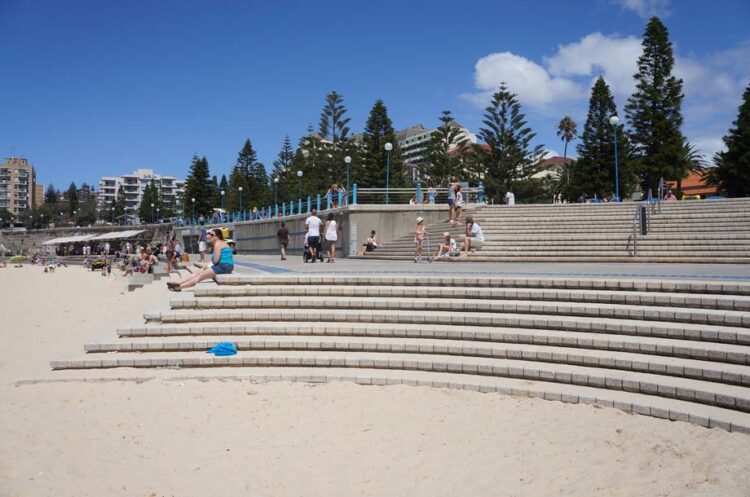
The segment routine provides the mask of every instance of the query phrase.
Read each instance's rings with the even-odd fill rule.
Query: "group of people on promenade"
[[[318,217],[316,209],[312,209],[311,214],[305,220],[304,226],[305,232],[303,247],[303,261],[314,263],[318,260],[322,261],[324,256],[324,249],[327,263],[334,263],[336,259],[336,247],[341,229],[332,212],[328,214],[325,221]],[[282,261],[286,260],[288,247],[291,242],[291,235],[284,222],[281,222],[276,235]],[[362,246],[360,255],[374,252],[378,246],[378,237],[376,231],[372,230],[370,235]]]
[[[314,263],[318,260],[322,260],[322,250],[324,250],[327,258],[326,263],[334,263],[336,258],[336,246],[338,239],[340,228],[333,213],[329,213],[324,223],[317,215],[317,209],[312,209],[311,214],[305,221],[304,227],[306,231],[305,235],[304,244],[305,255],[304,260]],[[290,240],[288,232],[282,222],[282,227],[277,234],[277,236],[280,246],[284,243],[282,249],[284,252]],[[286,231],[286,240],[282,239],[283,231]],[[285,251],[281,257],[286,260]]]

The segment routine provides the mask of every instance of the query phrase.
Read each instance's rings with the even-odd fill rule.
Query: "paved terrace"
[[[587,277],[618,278],[640,278],[733,281],[750,281],[750,266],[743,264],[712,264],[580,263],[523,263],[469,262],[455,264],[438,261],[434,263],[391,260],[337,259],[335,263],[303,263],[301,255],[289,256],[286,261],[281,261],[279,256],[255,255],[236,255],[236,273],[278,274],[291,273],[396,274],[412,275],[419,274],[470,275],[483,276],[491,275],[506,276],[519,275],[532,276]],[[199,255],[191,255],[191,262],[198,260]]]

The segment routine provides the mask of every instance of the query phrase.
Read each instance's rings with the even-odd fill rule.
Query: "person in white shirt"
[[[305,221],[305,227],[307,230],[307,241],[312,257],[312,262],[315,263],[317,258],[318,252],[320,245],[320,230],[322,222],[320,218],[317,217],[317,210],[312,208],[311,214]]]
[[[515,197],[513,193],[509,190],[506,194],[505,197],[505,201],[507,205],[515,205]]]
[[[334,214],[332,212],[328,214],[324,230],[325,234],[325,244],[328,258],[327,263],[333,263],[335,260],[336,245],[338,232],[337,228],[337,224],[334,218]]]
[[[439,247],[437,252],[435,256],[435,260],[439,258],[444,254],[451,255],[455,256],[459,254],[458,248],[456,240],[452,237],[449,232],[443,232],[443,243]]]
[[[463,257],[469,256],[468,255],[469,250],[474,250],[479,249],[482,247],[485,240],[483,232],[478,223],[474,222],[473,218],[470,216],[466,218],[466,237],[461,248],[464,252]]]

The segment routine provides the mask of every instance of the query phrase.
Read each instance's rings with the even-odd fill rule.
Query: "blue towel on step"
[[[221,342],[214,347],[208,350],[207,352],[211,353],[217,356],[226,356],[233,355],[237,354],[237,350],[236,346],[232,343],[228,342]]]

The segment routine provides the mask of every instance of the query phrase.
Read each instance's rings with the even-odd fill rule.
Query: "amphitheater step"
[[[750,282],[736,281],[675,280],[654,278],[631,278],[579,277],[564,275],[515,275],[511,276],[499,275],[488,276],[480,275],[457,276],[451,275],[376,275],[358,275],[336,274],[336,286],[374,286],[380,288],[390,286],[461,287],[484,288],[567,289],[652,292],[668,292],[750,296]],[[323,274],[273,275],[248,275],[234,274],[217,276],[219,288],[231,288],[233,292],[243,292],[238,286],[275,285],[297,285],[330,286],[330,275]]]
[[[267,367],[271,366],[314,367],[335,367],[410,370],[472,374],[557,382],[608,389],[621,390],[683,400],[750,413],[750,389],[738,386],[679,377],[592,367],[508,359],[396,353],[383,354],[362,352],[332,352],[264,351],[240,351],[235,356],[221,357],[208,356],[202,352],[152,353],[146,357],[136,353],[121,353],[102,359],[89,359],[52,361],[52,369],[91,369],[133,367],[138,368]]]
[[[622,391],[610,390],[567,384],[511,378],[399,370],[333,368],[329,367],[311,368],[267,368],[258,367],[226,372],[219,368],[196,370],[174,370],[162,381],[240,381],[254,383],[281,382],[298,382],[312,384],[331,382],[350,382],[365,386],[399,385],[462,390],[524,397],[618,409],[628,413],[690,423],[708,428],[718,428],[733,432],[750,433],[750,414],[696,403]],[[101,381],[147,381],[155,377],[129,374],[115,376],[103,375],[98,377],[90,375],[83,377],[66,377],[50,380],[29,379],[19,380],[16,384],[32,384],[51,381],[57,382],[82,381],[87,383]]]
[[[520,328],[495,328],[462,326],[416,325],[400,324],[396,325],[349,323],[331,324],[311,324],[307,322],[251,322],[232,324],[188,324],[180,326],[156,326],[119,329],[117,335],[123,338],[148,338],[149,347],[157,350],[161,347],[156,339],[186,338],[176,343],[185,343],[195,338],[223,337],[230,340],[239,340],[257,336],[276,336],[284,338],[302,336],[306,339],[313,337],[366,337],[462,340],[480,342],[542,345],[587,349],[596,349],[686,358],[698,360],[716,361],[742,365],[750,365],[750,349],[746,346],[734,344],[633,335],[615,335],[602,333]],[[118,342],[121,351],[140,350],[134,345],[137,341]],[[91,344],[87,351],[99,351],[105,344]]]
[[[750,312],[689,308],[675,309],[671,307],[569,302],[552,302],[523,300],[457,299],[443,299],[438,303],[435,298],[367,297],[350,297],[346,299],[333,299],[323,296],[301,298],[291,297],[246,297],[183,299],[171,301],[171,309],[209,309],[224,312],[215,319],[238,320],[235,310],[270,309],[292,309],[296,312],[304,309],[349,310],[397,310],[413,312],[434,313],[433,309],[439,309],[437,316],[442,316],[447,312],[472,314],[468,319],[480,319],[490,313],[521,313],[589,317],[621,318],[643,320],[704,324],[750,328]],[[170,313],[161,313],[163,318]]]
[[[335,274],[336,284],[331,286],[331,273],[320,274],[250,275],[226,275],[170,303],[171,311],[147,313],[145,325],[118,330],[119,339],[110,343],[92,343],[84,345],[85,356],[51,363],[62,377],[72,377],[76,370],[89,369],[85,376],[142,375],[154,368],[173,368],[172,374],[185,378],[192,370],[211,377],[248,371],[250,377],[267,368],[278,369],[280,375],[290,375],[292,369],[336,377],[392,378],[396,382],[419,375],[428,381],[446,376],[464,387],[471,385],[507,385],[513,382],[542,386],[542,397],[585,389],[606,396],[635,395],[645,414],[670,416],[663,402],[690,404],[686,420],[731,429],[738,424],[731,419],[748,419],[750,411],[750,283],[728,281],[574,277],[564,275],[512,276],[488,274],[470,275]],[[205,353],[207,349],[221,341],[231,341],[239,347],[238,355],[218,358]],[[715,414],[702,417],[696,413],[707,408],[722,413],[719,423]]]
[[[256,336],[252,337],[233,337],[232,343],[241,351],[315,351],[374,352],[431,355],[441,355],[509,359],[595,367],[667,375],[746,386],[750,386],[750,367],[746,366],[698,360],[595,349],[582,349],[558,346],[477,342],[462,340],[368,337],[290,337]],[[222,340],[147,341],[146,342],[115,343],[107,344],[87,344],[84,348],[88,353],[133,352],[205,352]],[[745,347],[745,356],[750,349]]]
[[[638,292],[624,291],[616,292],[597,290],[491,288],[424,286],[388,286],[384,287],[370,286],[343,287],[335,286],[291,286],[279,285],[260,286],[256,285],[235,288],[224,286],[196,289],[194,293],[195,297],[319,297],[376,297],[421,298],[428,296],[433,299],[523,300],[648,305],[676,307],[700,307],[727,310],[750,311],[750,296],[745,297],[703,294],[684,294],[669,292]]]

